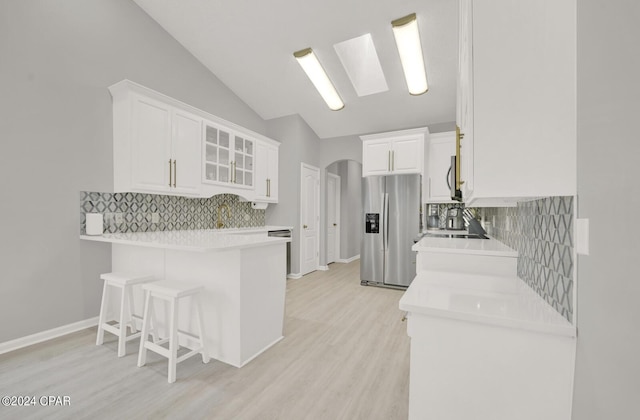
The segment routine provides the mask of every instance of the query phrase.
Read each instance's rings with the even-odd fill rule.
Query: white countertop
[[[490,237],[490,239],[443,238],[430,236],[423,238],[412,247],[412,251],[423,251],[449,253],[484,255],[511,257],[517,257],[517,252],[499,241]],[[462,234],[468,233],[465,231],[456,231],[454,233]],[[453,232],[446,232],[440,231],[441,234],[448,234]]]
[[[413,314],[418,314],[534,331],[544,333],[572,337],[576,337],[576,328],[564,318],[518,277],[485,276],[475,274],[435,271],[423,271],[418,274],[399,302],[400,309]]]
[[[122,233],[106,233],[98,236],[80,235],[80,239],[100,242],[169,249],[199,252],[220,251],[253,247],[290,242],[292,238],[270,237],[266,236],[266,232],[277,230],[291,230],[291,227],[281,226],[266,226],[255,228],[221,229],[197,230],[187,230],[152,232]]]

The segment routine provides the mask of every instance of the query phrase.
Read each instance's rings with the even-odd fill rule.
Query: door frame
[[[340,243],[341,221],[341,178],[339,175],[327,172],[327,187],[328,185],[328,177],[334,178],[336,182],[335,193],[334,206],[335,204],[336,218],[335,241],[334,245],[335,257],[333,262],[338,262],[341,260],[340,255]],[[329,245],[328,237],[329,225],[329,219],[327,214],[327,226],[325,234],[326,238],[327,250]],[[327,204],[329,201],[328,187],[327,189]],[[328,251],[327,254],[327,264],[329,264],[328,257]],[[327,205],[327,211],[329,210]]]
[[[305,169],[315,172],[317,176],[317,181],[315,191],[316,215],[315,228],[317,233],[316,236],[316,247],[315,270],[321,269],[319,262],[320,232],[320,168],[301,162],[300,177],[299,215],[299,224],[298,228],[300,233],[299,238],[300,242],[298,259],[299,257],[299,267],[301,275],[304,275],[308,273],[303,273],[303,260],[304,250],[303,231],[304,233],[302,216],[303,214],[303,191],[304,185],[303,178]]]

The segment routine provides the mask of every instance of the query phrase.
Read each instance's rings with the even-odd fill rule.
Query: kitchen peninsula
[[[291,238],[267,237],[267,230],[291,229],[288,227],[265,227],[240,229],[172,231],[106,234],[98,236],[80,235],[82,240],[112,243],[112,272],[124,271],[148,273],[159,279],[182,281],[202,284],[205,289],[202,298],[206,344],[210,357],[237,367],[241,367],[283,338],[283,327],[286,281],[286,244]],[[186,305],[180,308],[181,330],[194,332],[196,323],[191,309]],[[162,307],[157,307],[158,333],[163,336],[164,319]],[[133,289],[136,304],[142,301],[142,291]],[[192,347],[191,342],[181,339],[181,346]],[[137,306],[136,311],[141,313],[141,308]]]

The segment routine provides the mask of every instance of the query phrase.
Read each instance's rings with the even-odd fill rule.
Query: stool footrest
[[[103,329],[108,332],[115,335],[119,335],[119,332],[120,328],[113,325],[107,324],[102,324],[102,329]]]
[[[149,350],[151,350],[169,359],[170,355],[170,354],[169,350],[156,343],[150,342],[144,342],[144,347]]]
[[[192,356],[199,354],[204,350],[202,349],[204,348],[200,347],[187,353],[181,356],[176,359],[176,363],[179,363],[187,359]]]

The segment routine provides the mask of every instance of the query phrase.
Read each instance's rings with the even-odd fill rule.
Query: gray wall
[[[348,259],[359,255],[363,221],[362,220],[362,203],[361,196],[362,174],[362,165],[358,162],[351,160],[342,160],[344,161],[335,162],[327,167],[327,172],[333,173],[340,176],[341,191],[340,198],[340,250],[339,259]]]
[[[636,214],[640,206],[639,170],[640,144],[634,124],[640,114],[640,59],[637,43],[640,38],[640,3],[632,0],[598,1],[577,1],[578,31],[578,217],[590,219],[590,256],[578,256],[577,307],[578,342],[573,413],[574,420],[640,419],[640,278],[637,262],[640,251],[639,228]]]
[[[320,140],[300,116],[296,115],[274,119],[267,121],[267,135],[281,142],[279,153],[279,202],[275,205],[269,205],[266,211],[266,224],[271,225],[294,225],[291,247],[291,273],[296,274],[300,272],[299,250],[300,238],[300,191],[301,163],[305,163],[319,168]],[[320,208],[323,208],[321,198]],[[322,180],[322,170],[320,176]],[[324,235],[320,235],[321,240]]]
[[[98,311],[101,288],[98,274],[110,270],[110,245],[79,241],[79,191],[112,191],[112,127],[111,100],[107,86],[127,78],[266,135],[266,123],[130,0],[90,0],[39,1],[5,0],[0,3],[0,130],[3,138],[0,144],[0,172],[2,200],[0,215],[2,277],[0,281],[0,319],[5,321],[0,329],[0,343],[96,316]]]

